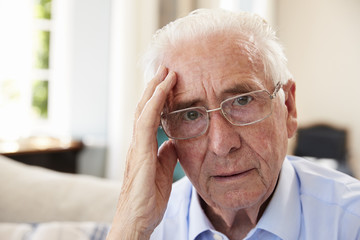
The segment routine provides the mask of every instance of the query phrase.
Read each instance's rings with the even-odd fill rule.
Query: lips
[[[228,173],[220,174],[213,176],[216,180],[224,181],[231,180],[235,180],[246,176],[251,173],[254,168],[243,171]]]

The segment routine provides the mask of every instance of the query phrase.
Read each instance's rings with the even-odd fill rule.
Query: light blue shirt
[[[245,239],[263,239],[270,240],[274,239],[293,240],[299,239],[314,240],[360,240],[360,181],[336,171],[321,167],[307,160],[301,158],[288,156],[284,161],[278,184],[270,202],[255,228],[250,231]],[[151,239],[162,240],[201,240],[205,239],[228,240],[226,236],[215,230],[202,209],[196,191],[188,179],[185,177],[174,184],[166,212],[162,221],[152,234]]]

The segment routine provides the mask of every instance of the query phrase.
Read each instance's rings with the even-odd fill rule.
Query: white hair
[[[287,60],[284,54],[283,49],[276,36],[275,32],[266,21],[257,15],[247,12],[232,12],[220,9],[198,9],[186,16],[168,24],[154,34],[152,41],[148,49],[143,58],[145,78],[148,80],[152,78],[168,52],[179,47],[184,40],[191,40],[196,44],[202,44],[201,40],[213,34],[232,34],[240,39],[238,43],[244,48],[244,37],[250,42],[253,47],[246,49],[248,54],[259,57],[263,65],[265,77],[270,79],[275,83],[280,82],[284,84],[292,77],[287,67]]]

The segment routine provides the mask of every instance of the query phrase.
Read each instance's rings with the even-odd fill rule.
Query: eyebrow
[[[188,108],[201,105],[202,106],[200,103],[204,102],[199,98],[195,99],[194,99],[190,101],[179,102],[175,104],[174,103],[171,109],[171,111],[174,111]]]
[[[246,93],[258,90],[262,90],[261,89],[257,84],[247,83],[242,82],[224,90],[221,94],[220,97],[222,98],[227,95],[233,95]],[[184,109],[196,106],[204,106],[204,102],[205,101],[200,98],[196,98],[189,101],[180,101],[170,106],[170,110],[173,111]]]
[[[240,83],[242,84],[236,84],[236,85],[224,90],[223,93],[228,94],[239,94],[246,93],[258,90],[260,90],[262,89],[258,86],[254,84],[244,83]]]

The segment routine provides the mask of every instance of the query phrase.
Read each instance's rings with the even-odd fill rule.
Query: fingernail
[[[170,76],[176,76],[176,73],[175,72],[171,70],[169,73],[170,74],[172,75]]]
[[[172,79],[175,75],[176,73],[174,71],[170,70],[169,71],[167,74],[165,79]]]

